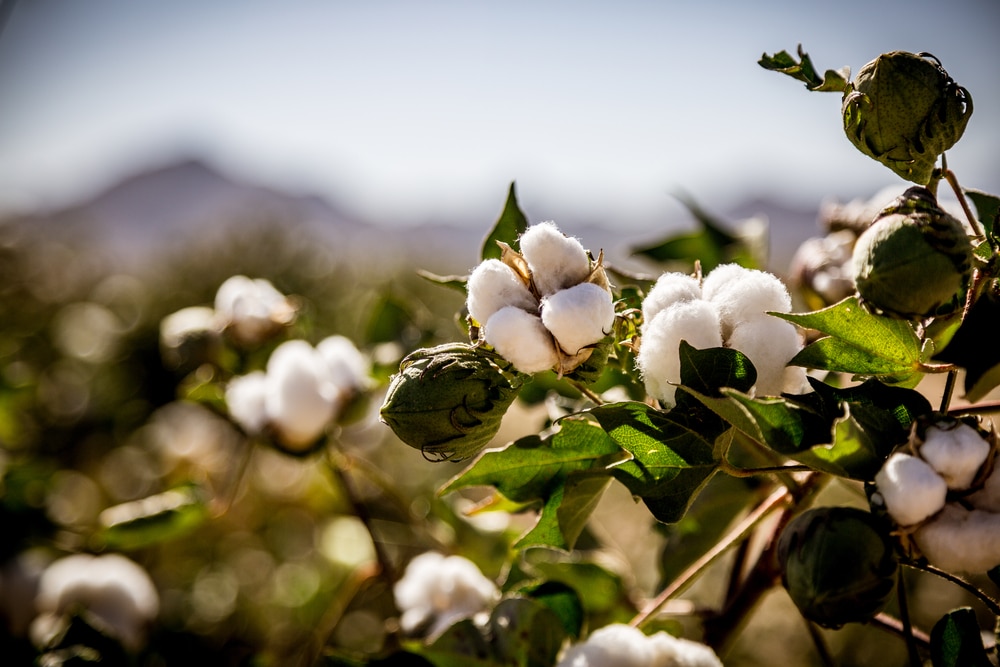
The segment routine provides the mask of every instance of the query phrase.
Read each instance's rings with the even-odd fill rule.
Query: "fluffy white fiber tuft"
[[[523,373],[537,373],[553,368],[558,362],[557,352],[551,334],[545,327],[540,318],[514,306],[507,306],[499,310],[491,316],[484,328],[483,334],[487,343]]]
[[[564,236],[553,222],[542,222],[528,228],[519,241],[520,252],[530,268],[535,286],[541,296],[546,296],[584,281],[590,273],[590,259],[582,245],[576,238]]]
[[[757,371],[756,396],[771,396],[780,395],[785,387],[786,365],[803,346],[797,329],[793,324],[772,316],[764,315],[737,324],[732,330],[726,342],[727,347],[738,350],[747,356]]]
[[[614,307],[611,295],[607,290],[593,283],[582,283],[542,298],[541,321],[557,340],[560,346],[567,354],[575,355],[584,347],[595,344],[611,333],[615,317]]]
[[[917,524],[938,512],[944,507],[948,489],[944,479],[929,465],[921,459],[902,452],[892,454],[875,477],[875,483],[884,500],[887,511],[900,526],[907,526]]]
[[[783,312],[791,312],[791,298],[784,284],[774,275],[763,271],[747,269],[736,264],[727,264],[717,267],[706,276],[702,285],[702,297],[715,304],[718,309],[724,336],[728,335],[738,324],[762,316],[768,311]]]
[[[676,388],[674,384],[680,383],[680,368],[679,345],[683,339],[695,348],[702,349],[722,346],[722,341],[718,313],[712,304],[705,301],[696,300],[687,302],[679,302],[665,309],[644,325],[644,331],[637,359],[637,365],[643,377],[648,394],[656,398],[665,405],[674,405]]]
[[[937,472],[943,477],[950,490],[964,490],[969,488],[990,451],[990,445],[974,427],[958,421],[950,428],[944,428],[934,425],[927,428],[919,454]]]
[[[497,259],[488,259],[479,264],[472,272],[467,283],[467,306],[470,316],[481,324],[485,324],[495,312],[506,306],[515,306],[527,311],[537,311],[538,303],[525,284],[510,267]]]
[[[643,301],[642,306],[643,322],[649,322],[664,309],[678,302],[691,301],[702,298],[702,291],[699,282],[691,275],[673,272],[675,273],[665,273],[660,276]]]

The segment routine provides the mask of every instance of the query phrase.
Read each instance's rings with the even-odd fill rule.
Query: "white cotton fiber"
[[[520,238],[519,243],[520,251],[530,268],[535,286],[541,296],[546,296],[584,281],[591,272],[589,255],[577,239],[565,236],[552,222],[544,222],[531,226]]]
[[[1000,514],[979,510],[967,510],[957,503],[949,503],[939,515],[919,528],[913,536],[918,548],[931,564],[948,572],[982,574],[1000,565]]]
[[[543,324],[552,334],[564,352],[570,355],[575,355],[584,347],[595,344],[612,332],[615,316],[614,307],[611,295],[606,289],[592,283],[581,283],[567,289],[562,290],[542,299],[541,318]]]
[[[722,667],[722,663],[711,648],[703,644],[682,638],[678,638],[661,631],[649,636],[637,628],[619,623],[599,627],[584,641],[569,648],[556,667]]]
[[[470,316],[482,325],[497,311],[505,306],[515,306],[524,310],[536,312],[538,305],[527,286],[510,267],[497,259],[488,259],[479,264],[473,271],[467,282],[467,306]]]
[[[702,286],[702,297],[712,302],[718,308],[724,336],[728,335],[737,324],[762,316],[768,311],[781,312],[791,312],[791,298],[784,284],[775,275],[762,271],[747,269],[736,264],[727,264],[717,267],[705,277]]]
[[[554,368],[558,362],[557,352],[551,334],[545,327],[540,318],[516,307],[508,306],[499,310],[491,316],[484,329],[485,341],[494,348],[496,352],[512,363],[522,373],[535,373]]]
[[[638,367],[643,377],[647,393],[667,405],[673,405],[676,388],[672,384],[680,383],[680,366],[679,345],[683,339],[697,349],[720,347],[722,343],[718,314],[713,305],[705,301],[696,300],[676,303],[657,314],[652,321],[646,323],[637,360]]]
[[[949,489],[962,490],[969,488],[990,451],[990,445],[974,427],[961,422],[945,422],[945,427],[934,425],[928,427],[919,454],[926,461],[945,479]]]
[[[727,347],[738,350],[747,356],[757,371],[757,379],[755,392],[757,396],[779,396],[785,387],[785,369],[788,362],[803,346],[797,329],[793,324],[775,317],[766,315],[740,323],[733,328],[726,342]]]
[[[268,421],[268,417],[265,404],[265,399],[267,392],[267,375],[262,371],[254,371],[246,375],[232,378],[227,385],[225,392],[225,400],[229,414],[233,420],[249,434],[256,435],[261,433]]]
[[[267,380],[268,390],[265,399],[265,406],[271,424],[281,442],[288,448],[294,450],[305,449],[314,443],[331,420],[339,406],[339,393],[330,379],[326,363],[318,351],[303,340],[291,340],[281,344],[272,353],[267,364]]]
[[[691,275],[675,272],[661,274],[642,302],[643,322],[649,322],[664,309],[678,302],[700,299],[702,291],[699,282]]]
[[[892,454],[875,477],[875,483],[884,500],[887,511],[900,526],[907,526],[919,523],[944,508],[948,489],[944,479],[922,459],[900,452]]]
[[[967,500],[974,508],[993,512],[1000,513],[1000,463],[994,459],[992,471],[985,480],[982,488],[967,496]]]

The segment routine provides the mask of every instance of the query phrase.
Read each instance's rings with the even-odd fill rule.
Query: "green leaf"
[[[971,402],[977,402],[1000,384],[1000,345],[996,345],[996,334],[997,324],[1000,320],[1000,299],[994,297],[990,290],[983,292],[973,305],[946,348],[935,356],[937,360],[958,365],[966,369],[964,384],[965,399]]]
[[[584,561],[570,561],[565,557],[561,560],[553,561],[553,552],[535,551],[527,553],[528,568],[535,571],[549,582],[558,582],[570,587],[579,595],[585,613],[592,616],[607,614],[628,601],[628,588],[622,580],[621,576],[596,563]]]
[[[578,592],[572,587],[565,583],[556,581],[546,581],[541,583],[529,585],[520,589],[520,593],[545,605],[559,618],[566,633],[573,637],[579,637],[582,630],[585,616],[582,600]]]
[[[546,547],[566,551],[571,551],[604,492],[611,481],[611,477],[604,475],[588,475],[581,473],[570,473],[562,483],[554,487],[542,506],[537,524],[515,543],[515,548]]]
[[[484,241],[481,252],[481,259],[499,259],[501,255],[501,249],[497,242],[503,242],[517,250],[516,242],[519,236],[525,232],[528,226],[528,222],[526,217],[519,207],[516,196],[515,182],[510,185],[507,199],[503,211]]]
[[[201,491],[195,485],[187,485],[142,499],[125,503],[108,508],[100,516],[101,529],[95,537],[110,549],[131,550],[179,538],[203,523],[208,513]]]
[[[954,610],[944,615],[934,626],[931,633],[931,658],[934,667],[989,667],[991,663],[983,644],[980,628],[973,609],[967,607]]]
[[[707,272],[722,263],[730,261],[744,250],[743,243],[739,237],[727,231],[723,222],[705,211],[692,200],[682,195],[677,198],[691,213],[699,223],[701,229],[690,234],[674,235],[654,244],[632,249],[632,254],[645,257],[657,262],[683,262],[692,264],[695,259],[699,260],[703,271]]]
[[[921,369],[921,343],[911,324],[907,321],[875,315],[862,308],[855,297],[848,298],[823,310],[799,314],[775,313],[771,314],[804,327],[815,329],[827,335],[806,347],[788,363],[812,368],[863,375],[892,376],[911,376]]]
[[[502,600],[493,611],[489,624],[492,636],[497,665],[508,665],[520,667],[552,667],[567,635],[561,620],[551,608],[539,600],[515,597]]]
[[[729,388],[747,392],[757,381],[757,372],[747,357],[737,350],[725,348],[710,348],[698,350],[683,340],[679,347],[681,366],[681,383],[684,388],[690,388],[708,395],[720,395],[720,388]]]
[[[802,49],[801,45],[797,46],[798,61],[784,50],[769,57],[765,52],[757,63],[766,69],[783,73],[797,80],[804,82],[809,90],[829,92],[843,92],[849,87],[850,69],[846,67],[836,70],[826,70],[822,78],[817,74],[809,56]]]
[[[397,341],[406,338],[405,334],[417,330],[414,317],[407,303],[392,295],[386,293],[374,304],[365,330],[364,339],[367,344],[374,344]]]
[[[481,630],[471,619],[463,619],[446,629],[431,645],[426,647],[414,646],[413,651],[428,659],[437,667],[492,667],[496,665],[493,649]]]
[[[1000,197],[984,192],[972,189],[964,189],[964,194],[972,201],[976,208],[978,220],[982,226],[987,237],[994,240],[994,245],[996,245],[997,235],[1000,231],[1000,227],[997,223],[1000,218]]]

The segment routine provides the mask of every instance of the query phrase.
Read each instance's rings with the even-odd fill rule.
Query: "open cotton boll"
[[[471,317],[482,325],[497,311],[506,306],[514,306],[530,312],[537,312],[538,303],[528,287],[512,269],[498,259],[488,259],[479,264],[473,271],[467,282],[467,308]]]
[[[486,324],[483,332],[486,342],[494,348],[496,352],[513,364],[522,373],[536,373],[554,368],[558,362],[558,355],[550,332],[545,327],[540,318],[514,306],[508,306],[495,312]]]
[[[718,309],[724,336],[728,335],[737,324],[762,316],[768,311],[781,312],[791,312],[791,298],[784,284],[774,275],[763,271],[747,269],[736,264],[727,264],[717,267],[706,276],[702,285],[702,297],[715,304]]]
[[[969,488],[990,451],[990,445],[974,427],[961,422],[945,423],[952,427],[928,426],[918,454],[936,471],[943,477],[950,490],[963,490]]]
[[[647,294],[642,303],[643,322],[649,322],[660,312],[675,303],[700,299],[702,294],[701,286],[698,281],[690,275],[676,272],[662,274]]]
[[[262,371],[254,371],[246,375],[234,377],[227,385],[225,391],[225,401],[230,416],[243,430],[252,435],[261,433],[268,421],[265,399],[267,392],[267,375]]]
[[[283,342],[274,350],[267,364],[267,393],[265,397],[265,406],[271,425],[275,430],[279,440],[291,450],[305,449],[316,441],[333,417],[338,406],[339,394],[330,379],[326,363],[318,351],[302,339]]]
[[[757,371],[756,396],[771,396],[780,395],[785,385],[785,369],[788,362],[802,347],[801,339],[795,326],[789,322],[767,315],[736,324],[725,343],[727,347],[738,350],[747,356]]]
[[[875,477],[875,483],[885,503],[886,508],[891,517],[902,527],[918,523],[938,512],[944,507],[948,489],[944,479],[922,459],[900,452],[891,455]]]
[[[657,314],[652,321],[645,324],[639,352],[637,356],[637,365],[643,377],[647,393],[667,405],[673,405],[677,388],[673,385],[680,382],[680,364],[679,345],[683,339],[695,348],[702,349],[722,346],[722,339],[717,311],[710,302],[696,300],[687,302],[678,302]]]
[[[648,638],[654,658],[653,664],[659,667],[723,667],[723,663],[712,649],[708,646],[699,642],[673,636],[662,631],[649,636]]]
[[[216,293],[214,304],[215,312],[222,326],[227,328],[237,340],[246,344],[252,344],[260,342],[276,330],[292,321],[295,314],[295,309],[291,302],[266,279],[252,279],[242,275],[237,275],[229,278],[221,284]]]
[[[326,338],[317,344],[316,349],[325,361],[329,370],[329,377],[336,387],[345,391],[353,391],[362,389],[368,386],[371,382],[369,375],[369,362],[349,338],[339,335],[335,335]]]
[[[645,667],[654,664],[652,650],[645,635],[637,628],[624,624],[610,624],[597,629],[583,642],[570,647],[556,667]]]
[[[1000,514],[1000,468],[1000,461],[993,460],[993,470],[985,480],[982,488],[967,496],[966,499],[972,507]]]
[[[582,282],[589,276],[591,270],[589,257],[582,245],[576,238],[566,236],[551,222],[542,222],[528,228],[519,240],[520,251],[529,266],[536,289],[543,296],[550,295],[560,290]]]
[[[813,391],[813,389],[809,382],[807,372],[805,368],[798,366],[785,366],[783,377],[783,384],[782,393],[789,394],[804,394]]]
[[[434,637],[457,621],[489,610],[500,597],[500,592],[494,582],[484,576],[473,562],[460,556],[445,556],[436,552],[426,552],[412,559],[408,565],[403,576],[392,588],[396,604],[402,613],[400,624],[404,632],[412,634],[422,629],[427,637]]]
[[[914,532],[913,538],[921,552],[932,565],[950,572],[979,574],[984,573],[1000,565],[1000,514],[979,510],[968,510],[956,503],[949,503],[938,516],[924,524]]]
[[[563,351],[574,356],[584,347],[597,343],[611,332],[615,317],[614,307],[610,293],[603,288],[592,283],[581,283],[543,298],[541,308],[541,321],[556,339]]]

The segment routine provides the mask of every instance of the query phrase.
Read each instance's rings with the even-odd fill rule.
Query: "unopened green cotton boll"
[[[643,322],[649,322],[664,309],[678,302],[693,301],[702,297],[702,289],[698,280],[690,275],[677,272],[669,272],[661,275],[643,300],[642,305]]]
[[[484,336],[487,343],[522,373],[536,373],[554,368],[558,364],[559,358],[551,333],[544,325],[540,317],[513,306],[507,306],[493,314],[484,329]]]
[[[392,377],[380,414],[381,420],[389,426],[404,443],[421,451],[429,458],[444,460],[461,460],[473,456],[486,446],[499,429],[502,418],[520,390],[521,382],[516,373],[508,372],[506,363],[496,355],[468,344],[452,343],[413,352],[401,361],[399,373]]]
[[[657,314],[651,322],[645,323],[637,360],[637,365],[642,375],[647,393],[667,405],[674,405],[676,386],[680,381],[680,360],[679,347],[682,340],[698,349],[722,347],[722,338],[717,310],[710,302],[700,300],[678,302]]]
[[[534,286],[542,297],[587,280],[591,270],[590,258],[580,242],[576,239],[565,235],[551,222],[544,222],[532,226],[520,237],[519,244],[520,250],[530,269]]]
[[[481,325],[486,323],[495,312],[506,306],[514,306],[530,312],[537,312],[538,302],[531,293],[526,283],[507,265],[497,259],[488,259],[479,264],[472,272],[467,283],[467,306],[470,316]]]
[[[926,188],[912,187],[885,209],[858,239],[853,252],[853,269],[854,279],[861,302],[870,310],[893,317],[916,320],[953,313],[963,305],[972,274],[972,246],[961,222],[941,209],[933,196]]]
[[[905,526],[914,525],[926,519],[944,508],[948,490],[946,482],[930,465],[920,458],[901,452],[896,452],[890,456],[875,477],[875,484],[889,514],[898,525]]]
[[[804,617],[824,627],[838,628],[849,622],[866,622],[879,613],[887,602],[893,589],[897,564],[892,544],[887,533],[872,514],[852,507],[820,507],[796,516],[782,532],[778,545],[783,585]]]
[[[614,305],[610,293],[602,287],[592,283],[582,283],[557,292],[542,299],[541,321],[556,340],[564,352],[574,356],[584,348],[595,344],[611,333],[615,317]]]
[[[925,185],[929,182],[938,157],[961,138],[973,110],[972,98],[967,90],[957,85],[933,56],[897,51],[881,55],[861,68],[852,84],[846,88],[842,104],[843,124],[847,137],[860,151],[887,166],[900,176],[914,183]]]

